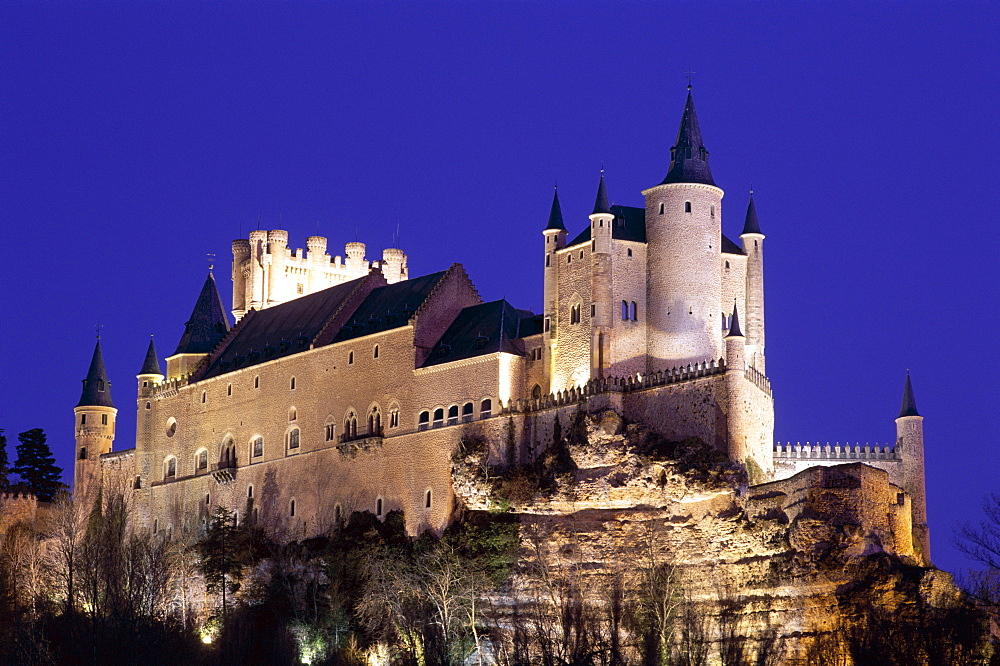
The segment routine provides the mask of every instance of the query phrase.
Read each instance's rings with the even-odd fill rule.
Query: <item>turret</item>
[[[144,445],[148,446],[152,441],[153,397],[155,387],[164,380],[154,342],[151,335],[144,361],[137,376],[138,385],[137,400],[137,448],[142,449]]]
[[[708,164],[708,153],[704,145],[689,85],[689,91],[666,177],[661,183],[643,192],[646,200],[646,226],[648,250],[647,308],[648,322],[647,352],[650,370],[681,364],[719,358],[723,351],[719,305],[722,299],[722,276],[720,271],[721,205],[723,191],[715,185]]]
[[[543,327],[545,343],[546,364],[549,370],[545,377],[551,377],[554,341],[557,333],[558,281],[559,262],[557,261],[556,252],[566,246],[567,238],[567,231],[563,220],[557,187],[554,192],[553,199],[547,226],[543,231],[544,243],[543,304],[544,322]]]
[[[609,202],[603,170],[602,168],[594,209],[590,216],[592,261],[591,260],[592,328],[591,355],[591,378],[599,378],[604,376],[604,372],[610,364],[610,343],[612,320],[612,303],[613,289],[611,253],[612,249],[612,226],[614,218]]]
[[[744,464],[748,454],[745,406],[745,392],[747,388],[745,378],[745,338],[740,328],[738,309],[734,302],[731,325],[725,338],[726,357],[726,371],[725,375],[728,400],[727,423],[729,450],[730,459]],[[756,478],[750,482],[760,482]]]
[[[383,251],[381,267],[383,274],[388,284],[392,284],[407,279],[406,256],[402,249],[394,248],[385,248]]]
[[[111,398],[111,385],[108,379],[98,338],[87,375],[84,380],[81,398],[74,410],[76,449],[76,461],[74,471],[74,492],[77,500],[87,505],[92,502],[100,482],[100,456],[111,451],[115,434],[116,409]]]
[[[350,242],[345,245],[345,251],[347,259],[346,263],[348,270],[360,276],[367,272],[367,267],[365,264],[366,247],[364,243],[358,242]]]
[[[250,269],[247,304],[247,309],[261,310],[265,303],[265,293],[267,284],[265,270],[269,266],[269,262],[265,262],[267,246],[267,232],[259,229],[251,231],[249,235],[250,257]]]
[[[185,331],[173,355],[167,358],[167,378],[172,379],[190,375],[202,360],[206,358],[229,330],[229,324],[213,275],[209,272],[189,319],[185,324]]]
[[[279,304],[285,300],[285,270],[288,236],[287,231],[281,230],[269,230],[267,234],[267,250],[266,259],[267,281],[267,295],[266,302],[268,306]]]
[[[909,373],[907,373],[899,416],[895,419],[897,435],[896,450],[902,461],[904,490],[911,496],[912,526],[915,545],[919,545],[924,564],[930,566],[931,558],[929,531],[927,523],[922,417],[917,411]]]
[[[740,238],[747,257],[746,280],[746,348],[748,365],[762,373],[766,373],[765,362],[764,289],[763,264],[763,242],[765,237],[760,229],[752,191],[751,191],[744,226]]]
[[[326,237],[318,236],[309,236],[306,240],[307,252],[306,256],[307,264],[307,284],[306,293],[313,293],[325,287],[324,270],[330,263],[329,257],[326,253],[328,241]]]
[[[247,311],[248,291],[247,279],[249,275],[244,273],[244,266],[250,257],[250,242],[246,239],[237,239],[232,242],[233,261],[232,270],[233,294],[233,306],[232,313],[238,322]]]

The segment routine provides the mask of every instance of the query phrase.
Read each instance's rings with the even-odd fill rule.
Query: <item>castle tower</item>
[[[326,237],[318,236],[310,236],[306,238],[307,252],[307,293],[312,293],[325,287],[323,268],[329,264],[329,258],[326,254],[327,246],[328,241]]]
[[[260,310],[265,305],[265,294],[266,280],[265,269],[270,265],[265,263],[267,240],[267,232],[259,229],[249,232],[250,260],[249,282],[247,286],[246,308]]]
[[[744,227],[740,237],[747,258],[746,279],[746,344],[747,364],[766,375],[765,362],[764,292],[763,275],[763,243],[765,236],[760,230],[752,190],[751,192]]]
[[[230,327],[213,275],[209,272],[191,315],[185,326],[185,331],[173,355],[167,358],[167,379],[173,379],[190,375],[202,360],[206,358],[226,334]]]
[[[243,265],[251,256],[250,242],[246,239],[237,239],[232,242],[233,261],[232,270],[233,292],[233,306],[232,313],[237,322],[244,316],[248,308],[247,303],[251,296],[248,290],[248,276],[244,274]]]
[[[734,303],[732,319],[729,330],[725,338],[726,356],[726,371],[725,376],[728,400],[727,425],[730,458],[735,461],[745,463],[748,453],[746,425],[745,421],[746,383],[744,375],[745,369],[745,346],[746,340],[740,328],[737,305]],[[754,478],[751,483],[760,482]]]
[[[137,402],[137,433],[136,446],[137,450],[148,449],[152,442],[153,396],[155,387],[164,380],[154,342],[151,336],[143,364],[137,376],[138,383]]]
[[[366,248],[365,244],[360,242],[350,242],[345,245],[346,263],[348,270],[353,273],[362,274],[367,271],[366,260],[365,261]]]
[[[269,230],[267,234],[267,253],[265,257],[265,265],[267,273],[267,295],[266,302],[268,306],[279,304],[284,301],[285,281],[285,265],[288,236],[287,231],[281,230]]]
[[[715,183],[712,177],[689,86],[686,102],[675,144],[671,149],[671,161],[667,175],[660,184],[643,192],[646,200],[645,214],[648,248],[647,306],[649,370],[719,358],[723,350],[719,310],[722,297],[722,277],[720,271],[721,203],[723,192]]]
[[[922,416],[917,411],[909,374],[907,372],[900,413],[896,420],[897,439],[896,448],[902,460],[904,489],[911,497],[912,525],[915,545],[919,545],[924,563],[928,566],[931,561],[929,531],[927,526]]]
[[[74,497],[86,507],[93,501],[100,483],[101,468],[100,455],[111,452],[115,433],[116,410],[111,397],[111,385],[108,380],[99,339],[98,339],[87,375],[83,382],[83,389],[79,403],[74,409],[76,449],[76,461],[74,471]]]
[[[543,287],[543,333],[545,342],[546,366],[548,370],[545,375],[551,385],[541,388],[547,393],[552,390],[551,386],[555,342],[557,334],[558,280],[558,266],[556,252],[566,246],[567,232],[564,223],[557,188],[554,195],[547,226],[543,231],[545,253]]]
[[[396,248],[384,248],[382,258],[381,269],[388,284],[393,284],[407,278],[406,256],[402,249]]]
[[[599,378],[604,376],[604,372],[610,364],[610,341],[612,321],[612,227],[614,216],[611,210],[607,194],[604,174],[602,168],[594,210],[590,216],[592,248],[591,275],[592,312],[591,323],[592,329],[591,352],[591,378]]]

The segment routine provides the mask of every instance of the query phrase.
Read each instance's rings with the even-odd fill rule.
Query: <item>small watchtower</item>
[[[115,425],[117,410],[112,401],[111,390],[98,337],[87,376],[84,380],[81,398],[74,410],[76,449],[76,459],[74,471],[74,494],[77,501],[90,504],[101,481],[100,455],[111,452],[115,433]]]

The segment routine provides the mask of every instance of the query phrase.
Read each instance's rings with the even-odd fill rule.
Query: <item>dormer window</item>
[[[98,379],[97,384],[97,390],[103,392],[105,389],[105,384],[104,380]]]

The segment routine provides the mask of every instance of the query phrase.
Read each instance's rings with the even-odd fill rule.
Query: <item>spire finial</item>
[[[208,263],[208,269],[210,274],[214,268],[214,264],[216,256],[215,253],[207,253],[206,256]]]
[[[749,193],[751,197],[752,197],[754,193],[754,189],[752,183],[750,185]]]
[[[899,418],[910,416],[920,416],[917,410],[914,397],[909,370],[908,368],[904,387],[902,403]]]
[[[101,335],[101,330],[104,326],[99,322],[97,322],[95,326],[96,335],[96,339],[100,341]]]
[[[685,74],[685,78],[688,80],[687,89],[689,92],[692,88],[692,83],[695,72],[689,67]]]

